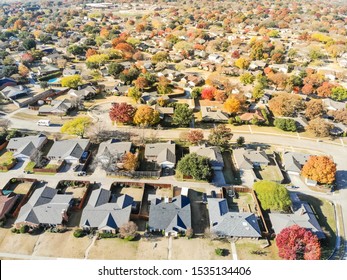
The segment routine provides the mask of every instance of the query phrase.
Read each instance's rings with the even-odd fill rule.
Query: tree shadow
[[[336,173],[336,183],[337,189],[346,189],[347,187],[347,170],[338,170]]]

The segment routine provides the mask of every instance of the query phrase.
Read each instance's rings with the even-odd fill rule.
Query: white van
[[[37,123],[38,126],[50,126],[50,120],[39,120]]]

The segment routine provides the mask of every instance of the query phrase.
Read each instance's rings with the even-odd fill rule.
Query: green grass
[[[4,154],[0,156],[0,166],[8,166],[12,164],[15,159],[12,152],[5,152]]]
[[[225,180],[227,184],[233,184],[235,183],[235,179],[233,171],[232,160],[230,152],[224,152],[222,153],[224,164],[223,173]]]
[[[26,165],[26,168],[25,166],[24,171],[33,173],[34,172],[33,170],[36,164],[35,162],[31,161]]]
[[[283,178],[281,173],[277,166],[269,166],[265,167],[261,170],[259,172],[263,179],[263,180],[267,180],[272,181],[281,182]]]
[[[320,225],[326,236],[326,240],[323,240],[321,244],[322,246],[322,254],[321,259],[327,259],[331,254],[334,249],[336,240],[336,224],[333,205],[327,200],[302,194],[299,194],[300,199],[309,203],[313,209],[316,214],[317,220]]]

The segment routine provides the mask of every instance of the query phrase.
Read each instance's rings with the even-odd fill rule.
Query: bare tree
[[[11,125],[11,121],[7,119],[0,119],[0,127],[6,132],[7,132]]]
[[[119,230],[119,232],[122,238],[124,238],[130,240],[134,239],[136,237],[138,228],[136,224],[134,222],[130,221],[122,226]]]
[[[76,97],[72,97],[71,100],[71,106],[77,109],[82,109],[84,107],[83,104],[83,99],[81,97],[77,96]]]

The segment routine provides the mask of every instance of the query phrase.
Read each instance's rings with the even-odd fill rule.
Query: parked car
[[[85,176],[88,174],[84,171],[81,171],[76,175],[81,176]]]

